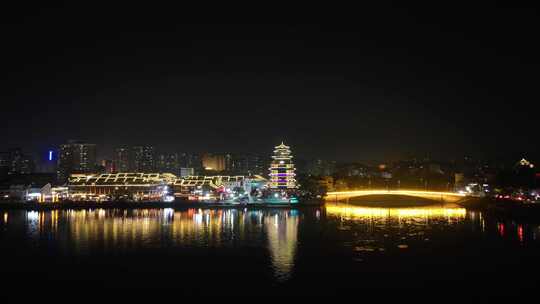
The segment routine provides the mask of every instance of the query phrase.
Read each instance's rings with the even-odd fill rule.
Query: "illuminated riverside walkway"
[[[466,196],[465,194],[450,192],[427,191],[413,190],[355,190],[351,191],[346,191],[328,192],[326,198],[325,196],[326,201],[337,201],[344,200],[352,198],[373,195],[394,195],[416,197],[449,203],[454,203],[463,200]]]

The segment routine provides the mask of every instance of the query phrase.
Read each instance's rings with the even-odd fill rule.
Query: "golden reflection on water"
[[[293,268],[296,253],[299,219],[296,210],[274,209],[259,210],[219,209],[191,209],[180,211],[169,209],[97,210],[60,210],[40,212],[30,211],[26,213],[27,233],[33,239],[57,240],[66,252],[74,252],[78,254],[91,254],[95,250],[102,250],[106,252],[120,252],[139,249],[158,248],[236,248],[237,244],[244,246],[267,248],[277,279],[288,279]]]
[[[119,254],[154,249],[173,255],[192,248],[204,255],[206,249],[235,252],[250,248],[268,258],[275,277],[279,281],[289,280],[294,271],[298,253],[299,229],[304,236],[311,235],[315,252],[324,252],[330,248],[329,254],[335,253],[359,263],[368,262],[374,255],[383,256],[421,248],[428,249],[441,241],[448,242],[467,234],[494,234],[500,238],[515,239],[522,245],[536,240],[536,234],[540,235],[540,226],[521,225],[510,222],[502,222],[495,218],[484,216],[481,212],[467,211],[463,208],[452,206],[441,206],[406,208],[374,208],[328,203],[325,207],[305,210],[273,209],[252,210],[246,209],[190,209],[179,211],[171,209],[154,209],[126,210],[120,209],[68,210],[13,212],[5,213],[0,218],[2,222],[2,231],[26,232],[25,240],[29,245],[72,255]],[[26,230],[18,229],[23,224]]]
[[[361,220],[373,218],[388,219],[394,218],[399,219],[418,218],[425,219],[435,217],[441,217],[446,218],[449,220],[460,220],[465,218],[467,212],[465,208],[426,207],[420,208],[378,208],[354,206],[352,205],[338,204],[334,205],[328,204],[326,207],[326,211],[328,215],[340,216],[346,219],[357,219]]]
[[[438,238],[440,230],[451,235],[457,233],[460,225],[466,222],[467,212],[465,208],[460,208],[450,205],[448,207],[436,206],[405,208],[382,208],[364,207],[338,203],[336,204],[326,204],[326,213],[329,220],[334,223],[342,241],[342,246],[349,249],[353,256],[360,261],[364,261],[366,254],[383,253],[389,251],[402,250],[428,246],[432,238]]]
[[[287,280],[291,273],[294,263],[297,247],[298,223],[298,216],[290,216],[286,213],[283,214],[277,213],[272,216],[265,217],[264,222],[266,228],[271,256],[276,273],[276,277],[280,280]]]

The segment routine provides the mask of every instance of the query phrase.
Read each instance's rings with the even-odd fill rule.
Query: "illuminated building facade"
[[[69,177],[68,185],[70,200],[107,201],[121,199],[131,201],[159,201],[172,196],[201,200],[214,200],[218,198],[221,191],[238,187],[243,187],[245,183],[245,177],[241,176],[191,176],[180,178],[172,174],[164,173],[119,173],[115,174],[95,174],[91,175],[81,174],[74,174]]]
[[[226,200],[231,198],[240,198],[240,193],[245,200],[251,201],[249,194],[255,189],[265,187],[267,180],[259,176],[247,178],[243,176],[194,176],[178,177],[174,174],[164,173],[117,173],[115,174],[72,174],[69,178],[67,186],[69,191],[69,199],[79,201],[114,201],[118,200],[131,201],[172,201],[176,198],[203,201],[209,201]]]
[[[203,155],[202,162],[203,166],[205,170],[221,172],[226,170],[226,155],[220,154],[215,154],[207,153]]]
[[[283,141],[280,145],[275,147],[274,154],[272,157],[272,161],[269,169],[270,173],[270,183],[269,185],[270,189],[296,189],[297,187],[295,168],[292,158],[293,158],[290,147],[283,144]]]
[[[92,173],[96,171],[96,146],[97,145],[73,141],[71,141],[67,144],[60,145],[58,157],[58,172],[57,172],[59,181],[63,182],[67,180],[70,175],[76,173]]]
[[[216,198],[215,193],[220,186],[220,182],[217,177],[211,176],[188,176],[176,180],[173,185],[174,193],[175,197],[181,197],[188,198],[192,200],[214,199]]]
[[[244,154],[222,153],[208,153],[203,155],[202,161],[204,170],[220,172],[225,172],[231,175],[243,175],[247,176],[256,175],[262,175],[266,169],[268,164],[263,162],[263,158],[254,154]]]
[[[74,174],[69,177],[68,185],[70,198],[74,200],[89,200],[93,201],[122,199],[138,201],[150,200],[153,201],[162,200],[169,195],[169,186],[175,182],[176,176],[169,174],[162,174],[154,173],[150,174],[140,173],[119,173],[115,174],[100,174],[96,175]]]
[[[196,192],[202,192],[197,190],[203,190],[203,192],[210,193],[213,195],[222,188],[227,188],[244,187],[245,177],[243,176],[188,176],[175,180],[173,186],[175,191],[175,195],[179,197],[187,197],[193,194],[199,194]]]

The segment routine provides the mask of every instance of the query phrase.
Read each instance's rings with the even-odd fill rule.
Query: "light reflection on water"
[[[296,212],[292,213],[276,213],[271,216],[266,216],[264,219],[264,224],[268,239],[268,245],[274,267],[276,277],[279,281],[283,281],[289,278],[293,268],[297,248],[298,226],[299,220]]]
[[[523,244],[534,242],[540,230],[540,225],[516,223],[512,220],[502,220],[491,217],[486,219],[482,212],[472,211],[453,205],[406,208],[383,208],[363,207],[339,203],[326,205],[327,218],[336,223],[336,230],[340,231],[344,246],[349,247],[361,257],[366,257],[366,253],[381,252],[398,249],[397,253],[404,249],[419,248],[429,248],[431,242],[443,240],[447,242],[470,236],[480,236],[497,237],[502,240]]]
[[[118,254],[148,250],[208,249],[233,250],[237,253],[246,248],[263,249],[266,253],[275,279],[279,282],[289,280],[294,274],[302,242],[302,233],[317,231],[308,248],[335,249],[344,257],[356,262],[365,262],[374,255],[399,254],[417,249],[434,247],[434,242],[450,242],[465,235],[487,235],[510,240],[523,245],[535,241],[540,230],[540,226],[488,219],[480,212],[474,212],[455,207],[387,208],[371,208],[340,204],[329,204],[324,207],[298,210],[292,209],[223,209],[217,208],[176,210],[170,209],[150,209],[130,210],[114,209],[34,211],[5,211],[0,219],[0,240],[5,240],[6,231],[16,231],[16,227],[23,227],[25,240],[32,248],[48,250],[55,247],[59,253],[74,255]]]
[[[428,220],[434,217],[445,217],[448,221],[464,219],[467,212],[465,208],[451,208],[435,207],[413,208],[383,208],[363,207],[341,204],[331,205],[326,206],[327,213],[341,216],[348,219],[369,220],[375,218],[381,218],[384,220],[388,220],[393,218],[402,219],[419,219]]]
[[[25,223],[27,238],[36,246],[40,246],[39,240],[55,240],[61,251],[70,254],[88,255],[97,252],[127,252],[140,249],[181,248],[233,248],[239,244],[245,247],[258,247],[267,248],[277,280],[284,280],[288,278],[292,270],[296,253],[299,218],[297,210],[277,209],[254,210],[224,209],[190,209],[181,211],[171,209],[109,210],[98,209],[94,210],[28,211],[25,215]]]
[[[402,208],[383,208],[365,207],[343,204],[327,204],[326,209],[328,218],[337,222],[337,230],[341,232],[341,237],[344,241],[344,247],[350,247],[357,255],[358,261],[363,261],[367,254],[375,252],[383,253],[390,250],[407,249],[414,244],[429,242],[435,236],[437,230],[454,230],[466,221],[467,212],[465,208],[432,206],[428,207]]]

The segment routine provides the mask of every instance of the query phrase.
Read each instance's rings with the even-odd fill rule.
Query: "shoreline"
[[[520,220],[532,220],[540,222],[540,204],[527,204],[519,203],[509,200],[499,200],[491,198],[473,198],[457,203],[468,210],[479,211],[501,218],[508,218]]]
[[[296,204],[238,204],[194,202],[185,200],[178,200],[173,202],[89,202],[85,201],[73,202],[41,203],[33,202],[29,203],[17,202],[0,202],[0,211],[18,210],[37,211],[63,210],[106,209],[160,209],[171,208],[177,210],[182,210],[196,208],[237,209],[295,209],[304,208],[323,207],[327,202],[323,200],[315,200],[303,202]],[[472,211],[480,211],[501,218],[508,218],[522,220],[532,220],[540,222],[540,204],[518,204],[514,202],[505,200],[497,200],[489,198],[471,198],[454,204]],[[372,202],[349,202],[348,204],[370,207],[393,208],[405,208],[414,206],[401,204],[401,202],[394,203],[380,202],[376,203]],[[430,204],[420,204],[416,206],[429,207]],[[347,204],[344,200],[337,203],[343,203]],[[431,205],[438,205],[434,201]]]
[[[310,202],[294,204],[238,204],[216,203],[206,203],[185,201],[165,202],[85,202],[82,201],[78,202],[37,203],[37,202],[28,203],[18,202],[0,202],[0,210],[18,210],[37,211],[60,210],[67,210],[72,209],[76,210],[93,209],[162,209],[169,208],[181,210],[183,209],[200,208],[246,209],[264,209],[281,208],[287,209],[320,207],[324,205],[324,202]]]

